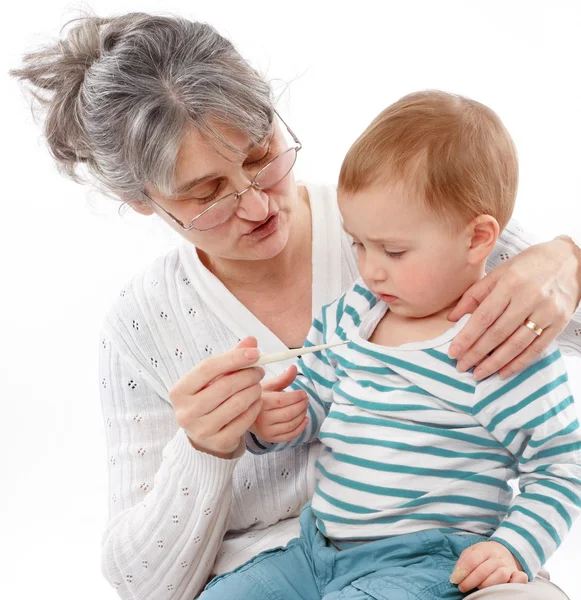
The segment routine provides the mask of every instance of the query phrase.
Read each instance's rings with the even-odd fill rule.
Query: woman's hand
[[[264,370],[260,367],[240,369],[256,361],[259,355],[256,339],[250,337],[244,339],[233,349],[221,355],[210,357],[199,364],[180,379],[169,392],[169,399],[174,409],[176,421],[186,432],[193,446],[197,449],[221,458],[230,458],[239,446],[243,435],[254,422],[260,411],[262,389],[260,382],[264,375]]]
[[[552,241],[532,246],[498,267],[468,289],[457,305],[448,315],[448,320],[455,321],[468,313],[473,313],[466,325],[453,341],[449,350],[449,357],[458,359],[458,369],[463,372],[476,365],[474,376],[478,381],[500,370],[501,377],[507,377],[529,365],[563,330],[575,311],[581,298],[581,253],[571,240],[558,238]],[[529,319],[544,330],[539,337],[523,324]]]

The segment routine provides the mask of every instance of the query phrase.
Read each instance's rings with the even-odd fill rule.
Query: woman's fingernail
[[[258,348],[246,348],[245,350],[244,348],[244,353],[245,357],[249,360],[257,360],[259,356],[259,352]]]
[[[468,370],[468,363],[465,361],[462,360],[457,363],[457,371],[462,372]]]
[[[461,350],[460,346],[453,344],[449,347],[448,354],[449,358],[455,358],[459,356]]]

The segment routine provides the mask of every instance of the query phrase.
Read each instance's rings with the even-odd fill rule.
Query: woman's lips
[[[263,223],[257,226],[252,230],[244,236],[260,239],[266,237],[272,234],[277,229],[278,225],[278,221],[279,213],[276,213],[267,218]]]

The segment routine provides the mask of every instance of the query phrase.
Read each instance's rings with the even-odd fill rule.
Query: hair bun
[[[63,43],[67,45],[67,50],[71,61],[77,60],[79,66],[86,71],[94,62],[100,58],[102,46],[101,39],[101,28],[108,20],[95,17],[86,17],[71,22],[67,25],[78,23],[69,30],[68,34]]]
[[[39,107],[46,110],[45,132],[51,152],[63,170],[72,177],[76,178],[74,167],[77,162],[85,162],[91,154],[84,130],[82,110],[79,100],[79,94],[89,68],[100,58],[102,51],[101,27],[110,20],[96,17],[83,17],[69,22],[63,29],[69,28],[64,38],[25,55],[21,69],[10,70],[10,74],[23,82]]]

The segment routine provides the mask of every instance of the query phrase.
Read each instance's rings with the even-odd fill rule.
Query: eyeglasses
[[[241,196],[251,189],[266,190],[281,182],[290,172],[295,164],[298,152],[303,147],[294,133],[278,113],[274,111],[280,120],[285,126],[294,141],[295,145],[276,156],[258,171],[250,183],[244,190],[228,194],[217,200],[195,217],[186,225],[180,220],[143,192],[146,197],[186,231],[193,229],[200,231],[210,230],[226,222],[236,211],[239,205]]]

